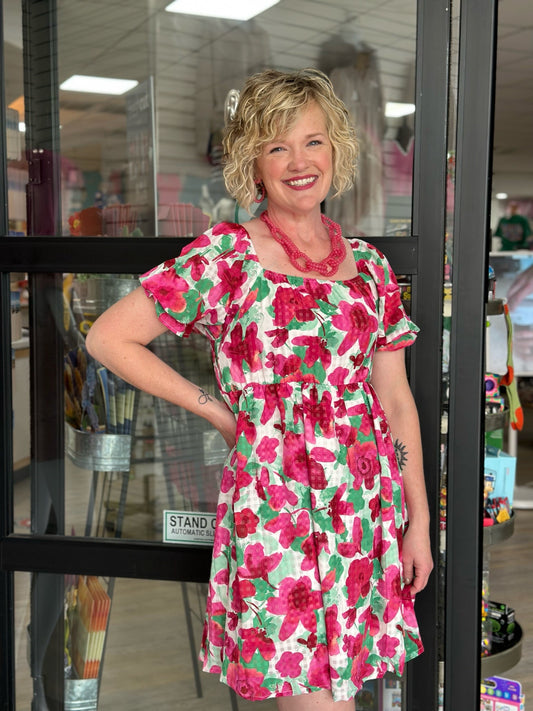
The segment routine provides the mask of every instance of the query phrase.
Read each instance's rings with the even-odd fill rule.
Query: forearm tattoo
[[[400,472],[404,471],[404,468],[407,463],[407,450],[405,445],[397,439],[396,439],[394,443],[394,448]]]
[[[198,402],[200,405],[204,405],[208,403],[213,401],[213,398],[206,391],[201,388],[199,388],[200,395],[198,398]]]

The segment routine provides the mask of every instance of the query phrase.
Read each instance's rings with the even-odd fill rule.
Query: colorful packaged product
[[[519,682],[496,676],[483,680],[481,684],[480,707],[480,711],[524,711],[525,707],[525,699]]]

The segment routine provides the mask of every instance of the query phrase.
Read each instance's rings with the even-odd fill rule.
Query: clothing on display
[[[223,156],[222,137],[225,120],[226,98],[230,90],[239,90],[249,76],[272,65],[269,35],[252,20],[237,25],[225,20],[212,19],[203,23],[204,35],[198,54],[198,62],[196,74],[195,113],[196,148],[199,154],[206,157],[211,167],[211,174],[207,185],[211,198],[220,208],[218,212],[220,217],[223,211],[227,194],[222,172],[222,160]],[[234,211],[233,200],[228,210]]]
[[[402,674],[406,662],[423,651],[409,587],[403,584],[400,554],[406,515],[402,479],[384,412],[370,382],[373,357],[377,350],[395,350],[412,344],[418,330],[404,312],[397,282],[383,254],[358,238],[350,240],[359,273],[349,280],[330,280],[280,274],[262,267],[245,227],[223,222],[196,239],[177,259],[168,260],[141,277],[142,286],[154,300],[159,320],[178,336],[198,332],[210,340],[220,393],[237,418],[236,444],[226,459],[221,485],[201,657],[204,670],[217,674],[240,695],[252,701],[331,688],[334,700],[353,698],[366,679],[379,678],[389,671]]]
[[[385,130],[384,106],[381,82],[376,54],[368,44],[360,43],[351,49],[345,41],[341,46],[341,50],[335,53],[329,41],[321,50],[322,68],[327,69],[336,94],[345,104],[357,129],[359,148],[358,166],[354,186],[334,201],[328,208],[328,212],[333,219],[342,225],[345,233],[356,235],[379,235],[384,233],[385,207],[383,153],[383,141]],[[339,62],[330,70],[335,60]]]
[[[395,140],[385,142],[385,170],[387,190],[387,196],[401,196],[408,197],[412,196],[413,174],[414,144],[414,135],[406,122],[399,129]]]
[[[507,251],[519,249],[527,249],[531,246],[531,242],[528,238],[533,234],[528,219],[520,214],[513,213],[508,217],[501,218],[495,231],[495,235],[501,238],[501,251]]]
[[[213,164],[220,164],[222,155],[221,137],[225,119],[224,115],[226,96],[231,89],[240,89],[249,76],[272,66],[269,34],[253,20],[236,25],[228,21],[212,19],[203,23],[204,35],[198,54],[198,62],[196,74],[195,107],[195,125],[197,150],[200,155],[207,155]]]

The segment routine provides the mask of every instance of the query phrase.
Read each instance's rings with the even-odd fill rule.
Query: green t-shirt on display
[[[528,238],[532,233],[528,219],[520,215],[512,215],[511,217],[501,218],[496,229],[495,235],[501,238],[501,251],[507,251],[529,248]]]

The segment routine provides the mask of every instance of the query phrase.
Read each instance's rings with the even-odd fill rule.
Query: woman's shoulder
[[[245,252],[247,248],[246,231],[240,224],[229,222],[221,222],[216,224],[197,237],[184,247],[180,255],[181,258],[186,258],[190,255],[200,255],[215,258],[223,254],[228,254],[232,252],[239,253]]]
[[[143,275],[142,279],[170,270],[183,275],[190,272],[196,280],[201,276],[215,276],[217,272],[220,273],[220,264],[232,265],[236,260],[243,259],[247,253],[248,247],[246,231],[239,224],[221,221],[186,244],[177,255],[154,267]]]
[[[364,259],[381,264],[386,259],[383,253],[375,246],[359,237],[347,237],[348,241],[352,247],[356,260]]]
[[[349,240],[352,245],[354,252],[354,256],[359,274],[365,274],[372,279],[377,286],[379,293],[390,288],[397,288],[395,276],[387,259],[383,253],[374,245],[359,238],[354,238]]]
[[[234,262],[245,258],[249,250],[249,240],[245,229],[240,224],[229,222],[220,222],[210,228],[187,244],[176,258],[172,260],[174,268],[179,269],[195,268],[197,264],[202,264],[202,271],[213,272],[220,272],[220,266],[224,264],[231,266]]]

